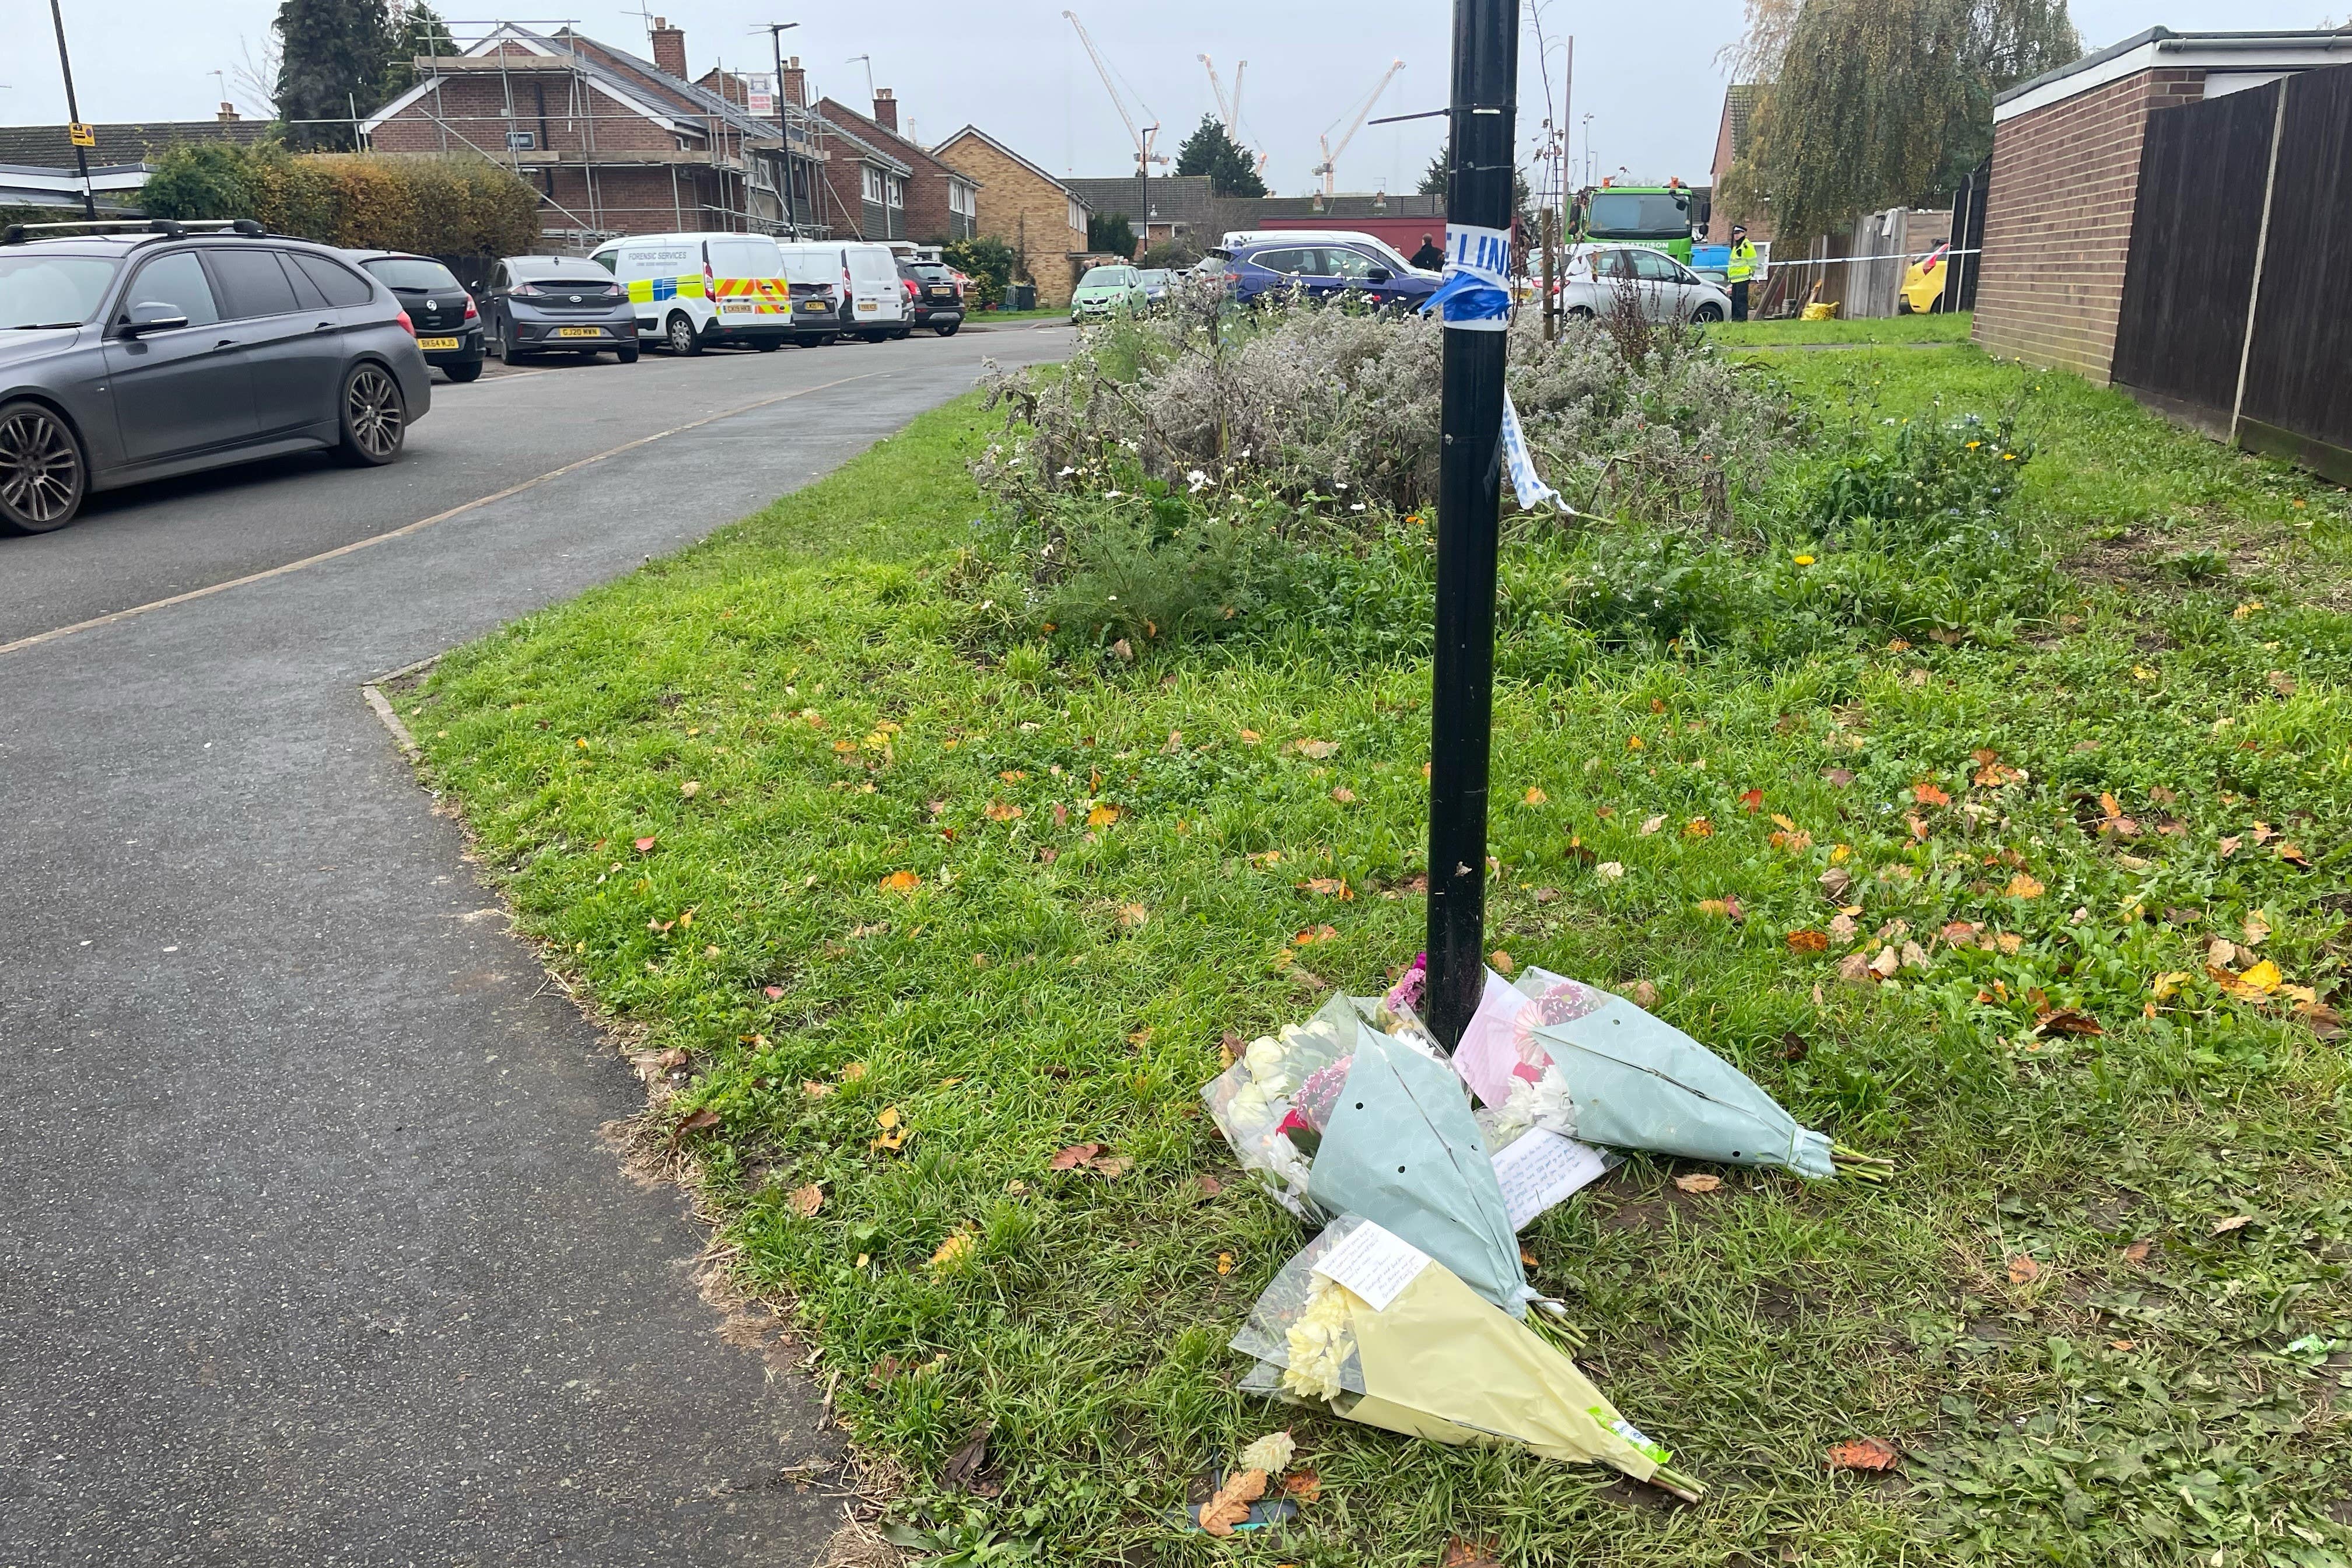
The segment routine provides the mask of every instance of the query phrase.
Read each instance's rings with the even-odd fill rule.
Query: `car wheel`
[[[509,366],[517,365],[528,357],[523,352],[516,336],[513,323],[509,321],[502,325],[499,341],[499,356],[503,363]]]
[[[632,364],[637,363],[640,357],[641,350],[639,345],[632,343],[616,350],[616,363],[623,364]]]
[[[443,367],[452,383],[465,384],[473,382],[479,378],[483,370],[483,362],[478,360]]]
[[[959,330],[961,322],[950,322],[935,326],[933,330],[938,337],[952,337]]]
[[[911,335],[912,329],[903,327],[889,334],[893,341],[904,341]]]
[[[754,347],[761,353],[772,353],[780,349],[782,345],[782,342],[772,339],[762,339],[755,342]]]
[[[404,399],[395,377],[379,363],[366,362],[353,367],[344,378],[340,416],[341,437],[337,455],[355,467],[381,466],[395,459],[404,446],[406,417]]]
[[[839,340],[840,333],[836,332],[826,332],[819,336],[815,341],[816,346],[823,347],[834,346]]]
[[[1709,300],[1698,306],[1693,314],[1692,321],[1696,323],[1710,323],[1722,321],[1725,318],[1725,313],[1721,306]]]
[[[1594,319],[1594,311],[1589,307],[1580,305],[1569,308],[1566,312],[1567,316],[1572,319],[1589,321]]]
[[[674,353],[685,355],[698,355],[704,352],[704,345],[690,319],[682,311],[673,311],[668,318],[666,326],[666,336],[668,348]]]
[[[87,491],[87,467],[79,443],[64,419],[47,405],[27,400],[0,405],[0,531],[30,535],[62,528],[76,517]]]

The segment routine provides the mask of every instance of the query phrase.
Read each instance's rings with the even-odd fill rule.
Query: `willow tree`
[[[1793,8],[1768,1],[1749,6],[1750,36],[1733,52],[1742,64],[1778,68],[1758,105],[1748,152],[1727,174],[1718,204],[1736,215],[1769,208],[1780,240],[1805,239],[1840,228],[1862,212],[1893,205],[1933,202],[1947,195],[1990,148],[1993,98],[2002,89],[2078,58],[2081,47],[2063,0],[1802,0]]]

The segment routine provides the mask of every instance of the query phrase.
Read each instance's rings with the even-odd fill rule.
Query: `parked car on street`
[[[327,448],[356,466],[383,466],[400,456],[408,426],[430,408],[430,376],[409,319],[391,289],[322,246],[266,235],[257,222],[227,224],[120,223],[11,226],[0,234],[0,531],[44,532],[70,523],[91,491],[299,451]]]
[[[635,363],[640,353],[635,312],[623,285],[590,260],[551,255],[503,258],[493,266],[483,302],[488,341],[509,366],[551,351],[579,353],[590,358],[610,351],[623,364]]]
[[[1295,289],[1315,300],[1358,300],[1381,309],[1417,310],[1440,285],[1439,276],[1407,268],[1402,270],[1364,245],[1327,241],[1310,244],[1283,239],[1213,249],[1201,267],[1203,273],[1221,266],[1227,289],[1238,303],[1253,304],[1269,295]]]
[[[1156,310],[1166,303],[1175,273],[1170,268],[1143,268],[1139,273],[1139,279],[1145,294],[1147,305]]]
[[[941,337],[953,335],[963,322],[965,312],[963,290],[953,269],[938,261],[901,261],[898,268],[909,290],[913,324],[917,329],[929,328]]]
[[[470,383],[480,376],[486,353],[483,328],[476,302],[442,261],[427,256],[379,250],[346,250],[342,254],[391,289],[410,319],[427,364],[443,370],[454,383]]]
[[[1401,275],[1417,275],[1437,279],[1443,271],[1417,268],[1402,252],[1377,236],[1360,231],[1332,229],[1272,229],[1226,231],[1217,247],[1228,251],[1246,247],[1286,241],[1296,243],[1339,243],[1369,254]]]
[[[1660,250],[1642,246],[1580,245],[1570,249],[1556,288],[1563,313],[1587,319],[1610,313],[1629,303],[1649,321],[1704,323],[1728,320],[1731,307],[1729,293]]]
[[[680,354],[697,354],[712,346],[740,343],[769,353],[793,342],[832,342],[835,300],[830,269],[805,278],[793,267],[792,248],[761,235],[712,231],[634,236],[603,245],[589,258],[618,279],[631,304],[637,339]]]
[[[1073,294],[1070,310],[1072,325],[1090,321],[1106,321],[1127,315],[1142,313],[1148,307],[1148,298],[1140,281],[1139,269],[1125,263],[1092,267],[1082,276]]]

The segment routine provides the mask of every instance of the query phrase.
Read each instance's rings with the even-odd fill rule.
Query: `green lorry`
[[[1704,226],[1709,216],[1707,195],[1674,180],[1659,185],[1601,184],[1579,193],[1572,227],[1576,241],[1631,243],[1661,249],[1685,265],[1690,264],[1694,229]]]

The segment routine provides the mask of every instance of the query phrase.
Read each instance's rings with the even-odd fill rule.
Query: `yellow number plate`
[[[422,337],[417,340],[420,350],[436,351],[456,351],[461,346],[459,338],[448,336]]]
[[[592,327],[562,327],[557,330],[556,335],[564,338],[595,338],[603,335],[600,329]]]

